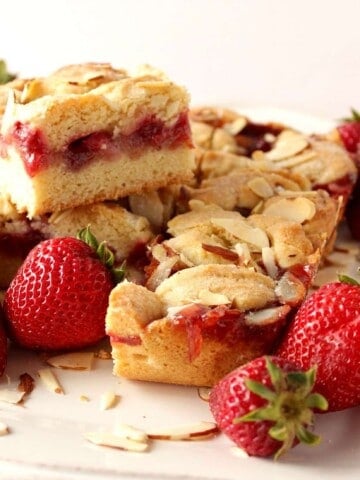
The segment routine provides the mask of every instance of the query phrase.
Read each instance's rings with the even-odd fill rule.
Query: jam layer
[[[166,126],[163,121],[153,116],[142,119],[133,132],[126,134],[119,133],[115,137],[112,133],[105,131],[100,131],[75,139],[63,147],[62,152],[51,152],[45,137],[41,131],[26,123],[16,122],[7,134],[0,139],[0,152],[4,157],[8,146],[15,146],[24,163],[27,174],[32,177],[48,167],[51,163],[54,156],[60,157],[70,170],[78,170],[97,158],[100,154],[102,158],[109,159],[122,154],[135,158],[141,154],[145,149],[174,149],[183,145],[192,146],[190,129],[187,112],[183,112],[172,126]]]

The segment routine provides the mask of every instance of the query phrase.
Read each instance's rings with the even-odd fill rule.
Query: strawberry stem
[[[360,285],[360,284],[358,281],[351,277],[345,274],[339,274],[338,277],[339,281],[342,283],[353,285]]]
[[[101,261],[110,271],[112,277],[115,284],[119,283],[124,280],[126,272],[126,263],[124,260],[120,266],[121,267],[114,267],[115,257],[113,253],[107,246],[106,242],[104,241],[99,244],[98,240],[96,238],[93,234],[90,229],[90,225],[86,225],[88,226],[79,231],[77,235],[78,239],[84,242],[88,245],[94,250]]]
[[[234,419],[233,423],[260,421],[270,421],[275,423],[269,430],[269,435],[276,440],[283,443],[275,455],[276,459],[291,448],[296,438],[301,442],[310,445],[320,443],[320,437],[306,429],[313,424],[314,416],[313,409],[326,411],[329,403],[323,396],[317,393],[312,393],[316,378],[316,366],[305,372],[293,371],[285,373],[268,357],[266,357],[266,365],[271,381],[273,389],[269,388],[261,383],[250,379],[245,379],[245,384],[250,391],[268,401],[263,407],[253,410],[239,418]]]

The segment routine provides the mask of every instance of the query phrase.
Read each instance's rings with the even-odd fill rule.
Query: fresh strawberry
[[[276,458],[294,446],[300,441],[309,444],[316,444],[321,439],[306,429],[312,425],[314,417],[313,408],[325,410],[328,406],[325,398],[316,393],[312,393],[316,372],[314,368],[306,372],[302,372],[290,362],[282,358],[262,356],[232,371],[211,390],[209,402],[211,411],[220,429],[239,447],[245,450],[249,455],[260,456],[270,456],[275,454]]]
[[[313,366],[317,366],[316,390],[325,396],[329,403],[329,411],[335,411],[355,406],[360,404],[360,286],[347,277],[343,276],[342,280],[349,283],[334,282],[325,285],[307,298],[298,311],[275,354],[294,363],[301,369],[307,369]]]
[[[7,338],[3,327],[4,315],[1,305],[0,306],[0,376],[2,376],[6,367],[7,361]]]
[[[110,292],[114,284],[111,268],[114,258],[103,242],[100,246],[87,227],[80,233],[80,239],[68,237],[55,238],[41,242],[29,254],[10,285],[5,295],[4,306],[9,337],[18,344],[31,349],[54,350],[79,348],[95,343],[105,335],[104,321]],[[114,272],[114,274],[123,274],[123,270]]]
[[[356,153],[360,147],[360,114],[356,110],[352,109],[352,117],[344,120],[346,121],[338,127],[338,131],[341,139],[346,149],[351,153]]]

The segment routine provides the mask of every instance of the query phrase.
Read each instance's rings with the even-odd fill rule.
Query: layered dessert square
[[[45,78],[39,78],[16,84],[16,88],[3,87],[9,94],[2,121],[0,142],[1,170],[6,179],[5,189],[19,212],[26,212],[29,217],[106,200],[112,200],[131,194],[137,194],[175,183],[186,182],[192,177],[194,157],[188,118],[188,95],[185,89],[173,83],[157,71],[147,68],[133,75],[123,70],[116,70],[106,64],[85,64],[66,67]]]
[[[325,191],[297,192],[284,196],[274,196],[262,202],[257,211],[245,217],[238,212],[225,210],[217,205],[194,200],[189,201],[190,211],[175,217],[168,222],[168,238],[153,242],[150,247],[149,264],[145,267],[146,281],[142,286],[125,281],[114,288],[110,296],[105,328],[111,340],[115,374],[133,379],[210,387],[232,369],[258,356],[272,352],[292,315],[304,299],[321,260],[325,248],[335,229],[340,213],[340,203]]]

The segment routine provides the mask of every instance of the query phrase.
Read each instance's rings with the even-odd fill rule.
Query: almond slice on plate
[[[72,352],[68,353],[51,357],[46,360],[47,363],[53,367],[58,368],[64,369],[81,370],[91,370],[94,357],[94,352]]]
[[[6,389],[1,389],[0,392],[0,401],[1,401],[13,404],[17,404],[21,402],[25,394],[25,391],[14,390]]]
[[[50,392],[58,394],[62,394],[64,393],[63,389],[58,381],[56,377],[50,368],[44,368],[38,370],[38,374],[40,378],[44,385]]]
[[[122,450],[138,452],[143,452],[147,450],[149,446],[148,443],[144,442],[135,441],[131,439],[126,437],[122,437],[113,433],[105,432],[90,432],[83,435],[90,442],[97,445],[103,446],[107,446],[117,448]]]
[[[8,435],[9,431],[8,427],[4,422],[0,421],[0,436]]]
[[[201,440],[205,438],[209,438],[213,436],[218,432],[218,428],[215,423],[211,422],[200,421],[199,423],[189,424],[171,427],[160,428],[157,430],[147,431],[148,437],[152,439],[177,441],[180,440],[186,441],[191,440]]]
[[[116,422],[114,428],[114,434],[121,437],[130,439],[137,442],[142,442],[146,443],[148,440],[148,436],[145,431],[142,430],[127,424],[119,422]]]
[[[107,391],[102,394],[100,398],[100,410],[107,410],[115,406],[119,400],[119,396],[115,394],[115,393],[111,391]]]
[[[199,387],[198,390],[198,394],[201,399],[207,402],[209,401],[211,391],[211,387]]]

